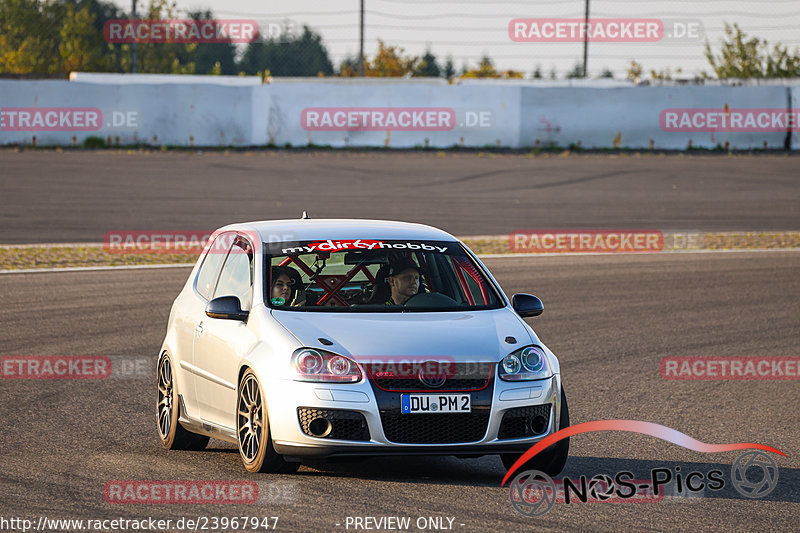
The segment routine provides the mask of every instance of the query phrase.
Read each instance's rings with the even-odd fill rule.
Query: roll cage
[[[353,305],[339,292],[361,272],[375,291],[378,281],[375,276],[368,268],[368,263],[360,263],[353,265],[345,274],[322,274],[320,269],[316,270],[301,257],[299,253],[288,254],[277,266],[294,266],[303,272],[308,278],[310,283],[322,290],[324,294],[316,303],[315,307],[328,306],[348,306]],[[450,255],[455,275],[455,280],[468,305],[473,306],[481,306],[490,305],[492,301],[492,292],[487,280],[469,260],[467,256],[460,256]],[[403,254],[406,259],[413,259],[422,271],[421,277],[425,288],[432,293],[440,290],[431,274],[429,265],[423,252],[407,252]],[[271,269],[267,269],[265,287],[268,291],[271,286]],[[330,256],[330,252],[316,252],[316,258],[322,257],[326,259]],[[477,288],[478,294],[473,294],[470,285],[470,280]],[[475,301],[478,295],[482,301]],[[269,260],[264,264],[270,264]]]

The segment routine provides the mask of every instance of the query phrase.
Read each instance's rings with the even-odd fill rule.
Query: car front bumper
[[[548,379],[526,382],[504,382],[494,377],[485,391],[471,392],[473,411],[480,410],[489,417],[485,424],[485,430],[474,434],[475,438],[449,440],[447,434],[447,424],[454,422],[446,417],[464,416],[444,413],[432,414],[401,414],[390,411],[399,403],[400,392],[388,393],[379,390],[366,380],[359,383],[343,385],[282,380],[273,380],[266,392],[273,446],[278,453],[290,458],[397,455],[464,455],[473,456],[504,453],[521,453],[546,436],[558,430],[561,408],[561,389],[560,374]],[[303,431],[298,414],[299,407],[324,411],[344,411],[362,415],[368,429],[368,437],[362,440],[310,436]],[[505,415],[511,410],[548,404],[549,414],[545,430],[534,436],[519,438],[498,438]],[[384,425],[387,415],[392,415],[395,426],[407,420],[409,424],[420,426],[413,417],[426,417],[433,426],[430,431],[442,430],[435,438],[437,442],[398,442],[387,437]]]

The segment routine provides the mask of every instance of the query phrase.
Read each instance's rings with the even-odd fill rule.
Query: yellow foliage
[[[419,57],[403,56],[403,49],[396,46],[388,46],[381,40],[379,40],[379,49],[377,54],[372,61],[365,61],[365,75],[369,77],[402,77],[414,72],[416,66],[420,61]]]
[[[484,57],[481,61],[476,69],[471,69],[464,72],[461,77],[464,78],[486,78],[509,79],[520,79],[524,77],[524,73],[522,72],[511,70],[502,71],[498,72],[488,57]]]

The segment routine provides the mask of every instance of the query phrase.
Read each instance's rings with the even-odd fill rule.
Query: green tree
[[[105,24],[108,20],[126,18],[127,14],[109,1],[99,0],[62,0],[67,6],[73,6],[76,10],[86,7],[94,16],[94,20],[93,25],[98,31],[102,33]]]
[[[108,71],[111,65],[111,56],[106,53],[106,43],[101,32],[95,26],[96,15],[86,4],[81,7],[71,4],[67,4],[63,25],[60,30],[59,54],[62,62],[62,67],[65,72],[76,71]]]
[[[97,30],[97,34],[102,42],[97,48],[102,48],[102,54],[104,57],[104,63],[95,67],[96,71],[123,72],[123,58],[129,58],[131,45],[125,44],[106,43],[103,34],[105,23],[109,20],[127,18],[126,13],[110,2],[101,0],[66,0],[68,4],[74,5],[76,7],[87,7],[94,16],[93,26]]]
[[[491,60],[488,56],[483,56],[481,59],[477,68],[465,70],[461,77],[468,78],[498,78],[499,76]]]
[[[600,78],[613,79],[614,75],[612,71],[606,67],[605,66],[599,77]]]
[[[426,77],[439,77],[442,73],[439,67],[435,56],[428,49],[422,58],[414,73],[415,76]]]
[[[358,72],[358,65],[359,61],[358,57],[345,57],[340,63],[338,75],[342,77],[352,77],[357,76]]]
[[[304,26],[301,34],[296,36],[286,32],[278,38],[260,39],[248,44],[238,66],[238,70],[251,75],[268,71],[273,76],[296,76],[303,77],[307,76],[332,75],[334,70],[327,51],[323,44],[321,36],[312,31],[308,26]]]
[[[581,63],[576,62],[571,70],[567,74],[567,79],[574,79],[583,78],[583,68]]]
[[[455,76],[455,69],[453,59],[452,57],[448,57],[446,61],[443,71],[443,76],[449,80]]]
[[[55,74],[63,71],[60,64],[59,44],[63,15],[63,4],[52,1],[40,2],[36,0],[0,0],[0,72],[15,73],[28,73]]]
[[[194,43],[188,44],[155,42],[157,43],[137,43],[137,73],[191,74],[195,72],[195,65],[192,61],[192,56],[198,45]],[[177,19],[177,6],[167,0],[152,0],[146,13],[142,18],[152,20]],[[129,58],[123,57],[123,67],[126,71],[130,71]]]
[[[238,72],[235,58],[236,52],[236,47],[229,39],[226,43],[198,43],[190,56],[191,60],[195,65],[195,72],[199,74],[230,75],[234,75]],[[189,18],[196,20],[209,20],[214,18],[212,11],[195,11],[189,13]]]
[[[414,56],[404,56],[403,49],[397,46],[390,46],[378,39],[378,51],[372,59],[365,57],[365,77],[399,77],[419,75],[422,65],[422,59]],[[340,76],[347,77],[353,77],[358,75],[358,58],[347,58],[340,64]]]
[[[756,37],[748,38],[737,24],[730,25],[725,23],[725,38],[721,39],[719,55],[714,55],[707,40],[705,48],[705,55],[714,73],[719,79],[730,78],[775,78],[796,77],[800,76],[800,52],[796,47],[793,52],[777,43],[770,51],[767,41]]]
[[[109,20],[131,18],[108,0],[0,0],[0,72],[43,74],[65,74],[72,70],[108,72],[130,72],[132,45],[107,43],[103,35],[104,24]],[[140,73],[183,73],[236,74],[238,70],[235,61],[236,49],[233,43],[138,43],[137,68]],[[179,15],[175,3],[168,0],[151,0],[148,8],[138,14],[138,18],[154,20],[187,18]],[[195,19],[215,19],[210,11],[189,13]]]

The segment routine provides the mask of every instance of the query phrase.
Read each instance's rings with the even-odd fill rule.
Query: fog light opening
[[[529,417],[527,423],[529,430],[535,435],[541,434],[545,432],[547,428],[547,420],[542,415],[538,415],[533,417]]]
[[[319,438],[323,438],[328,436],[332,431],[332,423],[328,419],[324,418],[316,418],[309,423],[308,429],[310,434],[315,437]]]

